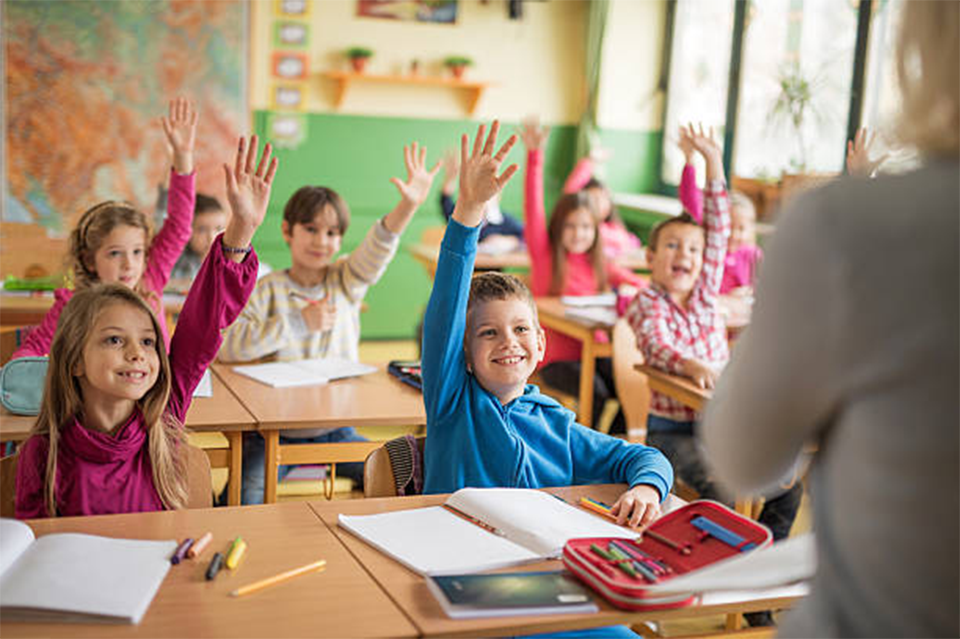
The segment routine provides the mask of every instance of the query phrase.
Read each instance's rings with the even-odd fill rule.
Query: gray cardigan
[[[865,179],[844,179],[798,199],[779,224],[762,267],[753,322],[735,346],[733,356],[706,411],[700,434],[710,464],[717,477],[736,491],[769,491],[788,470],[806,440],[819,445],[810,474],[819,567],[811,596],[785,618],[780,635],[810,637],[861,636],[960,636],[960,556],[960,387],[958,334],[960,330],[960,164],[939,162],[907,175]]]

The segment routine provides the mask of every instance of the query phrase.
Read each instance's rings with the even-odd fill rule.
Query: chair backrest
[[[213,495],[210,463],[206,454],[202,449],[187,445],[188,502],[186,508],[208,508],[213,506]],[[15,488],[18,458],[18,453],[0,458],[0,517],[7,517],[11,518],[15,516]]]
[[[13,354],[22,344],[35,326],[31,325],[22,327],[8,326],[0,327],[0,366],[6,364],[10,359]]]
[[[188,498],[186,508],[208,508],[213,506],[213,492],[211,470],[211,466],[208,455],[203,449],[187,444],[187,464]]]
[[[0,459],[0,517],[11,518],[15,517],[15,486],[17,470],[18,455],[16,453]]]
[[[407,496],[421,493],[423,478],[423,456],[425,437],[416,437],[406,435],[389,441],[368,455],[364,465],[364,497],[391,497],[401,495]]]
[[[616,323],[613,330],[613,372],[616,391],[625,420],[628,441],[645,444],[647,416],[649,411],[650,394],[646,376],[635,369],[635,365],[643,363],[643,356],[637,346],[636,334],[624,318],[620,318]]]

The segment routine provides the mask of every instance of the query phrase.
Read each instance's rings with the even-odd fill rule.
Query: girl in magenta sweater
[[[547,227],[543,199],[543,152],[549,131],[535,120],[526,120],[521,129],[521,137],[527,149],[527,162],[525,188],[525,239],[531,260],[531,290],[535,296],[594,295],[622,285],[639,288],[644,285],[641,277],[605,259],[599,229],[599,217],[592,197],[584,191],[565,194],[557,201]],[[546,350],[539,374],[547,384],[564,392],[576,395],[579,391],[581,341],[546,328]],[[616,397],[610,358],[599,358],[597,362],[594,384],[594,424],[598,420],[606,400]],[[622,416],[618,415],[614,424],[615,429],[622,428]],[[602,342],[608,341],[605,333],[598,332],[596,339]]]
[[[158,320],[144,300],[127,286],[105,283],[79,291],[65,308],[52,345],[41,410],[31,435],[20,450],[16,486],[16,517],[27,518],[151,511],[184,507],[187,495],[183,423],[194,389],[221,345],[221,331],[238,316],[255,284],[258,261],[249,243],[265,214],[277,162],[270,159],[270,144],[265,147],[260,163],[255,169],[257,146],[255,135],[247,152],[241,138],[234,168],[224,167],[232,216],[225,232],[216,239],[188,294],[168,356]]]
[[[190,239],[195,197],[193,154],[198,114],[185,98],[175,98],[169,104],[169,117],[161,118],[164,133],[173,153],[166,222],[151,242],[148,217],[125,201],[105,201],[84,212],[70,236],[68,257],[73,276],[74,289],[58,289],[55,293],[55,302],[40,324],[31,331],[23,344],[11,357],[43,356],[49,353],[60,315],[75,292],[101,282],[121,284],[133,290],[143,298],[158,317],[160,333],[165,344],[170,345],[162,304],[162,293],[175,263]]]

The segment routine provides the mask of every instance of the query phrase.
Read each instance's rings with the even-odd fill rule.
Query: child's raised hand
[[[529,116],[522,121],[520,128],[520,134],[524,145],[528,151],[542,148],[546,143],[549,133],[549,127],[542,126],[536,116]]]
[[[609,513],[615,517],[618,525],[624,525],[634,528],[645,528],[656,520],[661,515],[660,504],[660,496],[658,491],[650,485],[640,484],[624,492],[612,506]]]
[[[870,159],[870,150],[876,138],[876,131],[871,135],[866,127],[859,129],[855,136],[854,140],[848,142],[847,148],[846,163],[847,170],[850,174],[869,178],[889,156],[889,152],[875,159]]]
[[[714,130],[711,126],[705,133],[702,123],[696,129],[692,124],[688,125],[689,140],[693,148],[703,156],[706,163],[706,177],[708,181],[722,178],[723,174],[722,161],[722,151],[720,146],[714,136]]]
[[[337,309],[335,304],[330,297],[326,300],[311,302],[301,310],[301,314],[309,331],[314,332],[325,332],[331,330],[335,326],[337,314]]]
[[[404,158],[407,171],[407,181],[403,182],[398,178],[391,178],[390,182],[395,185],[404,200],[412,206],[417,207],[424,201],[429,193],[433,180],[439,170],[440,164],[439,160],[430,170],[426,169],[426,147],[418,148],[418,142],[413,142],[412,147],[404,146]]]
[[[198,112],[186,98],[178,97],[169,102],[169,117],[161,117],[161,123],[169,146],[173,154],[173,163],[174,169],[178,174],[185,175],[193,172],[193,155],[198,117]]]
[[[695,150],[691,138],[691,133],[690,128],[680,125],[679,127],[677,145],[683,154],[685,159],[685,164],[690,164],[692,160]]]
[[[252,135],[248,144],[243,136],[239,140],[234,166],[223,165],[225,176],[227,197],[232,214],[222,241],[227,247],[242,248],[249,246],[254,233],[264,219],[269,199],[272,182],[276,173],[278,162],[277,158],[271,158],[272,148],[270,142],[265,145],[259,164],[255,168],[258,142],[257,135]]]
[[[441,157],[441,166],[443,174],[443,184],[442,189],[445,194],[450,195],[453,193],[453,188],[459,176],[459,158],[455,151],[449,150]]]
[[[512,135],[495,154],[493,152],[500,126],[499,121],[495,120],[484,143],[485,125],[480,125],[471,152],[468,148],[468,135],[461,136],[460,174],[460,194],[453,216],[457,221],[467,226],[478,226],[483,216],[486,203],[500,192],[516,172],[518,168],[516,164],[511,164],[498,176],[500,166],[517,140],[517,135]]]

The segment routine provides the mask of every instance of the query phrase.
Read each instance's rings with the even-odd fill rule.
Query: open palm
[[[255,229],[261,224],[265,216],[270,194],[271,187],[278,165],[277,157],[271,158],[272,147],[268,142],[265,146],[259,163],[255,168],[258,142],[257,135],[252,135],[248,146],[244,138],[240,137],[234,167],[224,164],[227,195],[235,221],[249,228]]]
[[[404,158],[407,171],[407,181],[403,182],[398,178],[392,178],[390,182],[395,185],[404,200],[418,206],[425,200],[429,193],[431,186],[440,166],[439,160],[430,170],[426,169],[426,147],[418,148],[418,142],[413,142],[412,147],[404,146]]]
[[[194,148],[198,118],[198,113],[186,98],[178,97],[169,102],[169,116],[161,118],[161,123],[169,145],[175,154],[191,153]]]
[[[472,152],[468,152],[468,139],[465,134],[461,140],[460,183],[460,199],[468,203],[481,206],[498,194],[517,170],[517,165],[511,165],[498,177],[499,167],[517,140],[517,135],[512,135],[494,156],[493,151],[499,129],[499,122],[494,120],[488,137],[484,143],[485,125],[480,124]]]

